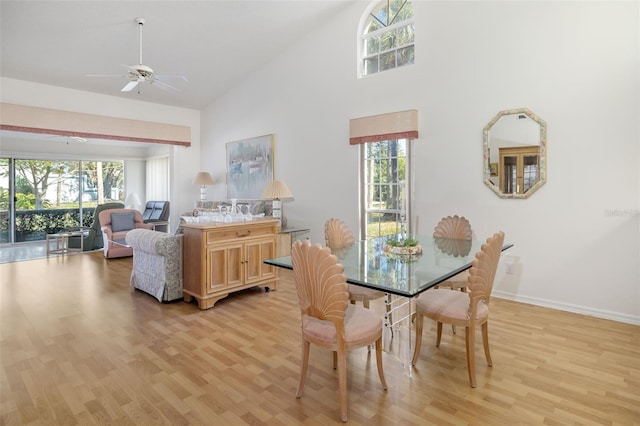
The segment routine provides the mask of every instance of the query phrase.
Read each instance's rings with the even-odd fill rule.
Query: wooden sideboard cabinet
[[[274,266],[263,264],[264,260],[276,257],[276,241],[278,220],[264,219],[248,222],[226,223],[211,222],[183,224],[184,233],[183,242],[183,299],[188,302],[195,298],[200,309],[212,308],[217,301],[233,292],[256,286],[264,286],[268,290],[277,288],[277,272]]]

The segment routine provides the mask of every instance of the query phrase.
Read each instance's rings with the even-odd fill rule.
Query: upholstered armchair
[[[153,225],[145,224],[139,211],[132,209],[111,209],[99,212],[99,219],[104,237],[104,256],[108,258],[127,257],[133,255],[133,249],[126,243],[125,238],[128,232],[136,228],[153,229]]]
[[[161,302],[167,302],[182,298],[183,279],[182,256],[182,235],[173,235],[161,232],[143,229],[135,229],[128,232],[125,239],[127,244],[133,249],[133,267],[130,280],[131,286],[151,295]]]
[[[95,208],[94,215],[94,219],[91,227],[76,227],[67,229],[64,231],[71,231],[84,230],[83,245],[82,243],[83,251],[90,251],[100,249],[102,249],[104,244],[103,237],[99,220],[99,213],[104,210],[113,209],[120,209],[124,208],[124,204],[119,202],[111,202],[109,203],[100,204]],[[80,248],[80,237],[71,237],[69,240],[69,248]]]
[[[154,225],[154,230],[164,232],[168,232],[168,222],[170,215],[170,201],[148,201],[142,214],[144,222]]]

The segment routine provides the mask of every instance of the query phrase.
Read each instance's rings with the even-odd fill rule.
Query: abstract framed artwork
[[[262,194],[268,184],[273,180],[274,168],[274,134],[270,134],[226,143],[227,179],[227,199],[250,200],[257,200],[262,199]]]

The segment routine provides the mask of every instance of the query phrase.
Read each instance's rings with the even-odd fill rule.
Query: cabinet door
[[[500,175],[500,187],[503,193],[507,194],[516,193],[517,189],[518,157],[514,155],[502,155],[501,158],[501,168],[502,172]]]
[[[275,277],[275,267],[263,263],[264,259],[269,259],[275,257],[275,242],[273,238],[268,238],[245,243],[246,263],[246,282],[249,283]]]
[[[500,148],[499,153],[500,161],[499,165],[500,183],[500,188],[503,193],[508,194],[522,194],[528,191],[532,185],[538,181],[539,177],[539,147]]]
[[[539,178],[539,155],[536,153],[533,154],[523,155],[522,160],[523,169],[522,170],[523,181],[522,182],[523,192],[527,192],[533,184],[537,182]]]
[[[241,285],[243,281],[242,246],[241,244],[231,244],[218,246],[207,248],[207,293],[219,291],[226,287],[231,287]]]

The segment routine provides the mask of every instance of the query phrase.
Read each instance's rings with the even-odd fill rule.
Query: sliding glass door
[[[10,229],[11,220],[9,215],[12,210],[11,205],[11,201],[13,198],[11,191],[10,176],[13,176],[10,172],[10,160],[7,158],[0,158],[0,244],[11,242],[11,235],[12,233]]]
[[[124,197],[124,168],[122,162],[112,162],[49,160],[21,158],[9,159],[0,159],[0,229],[0,242],[4,243],[32,241],[45,239],[47,234],[80,226],[91,226],[96,205],[108,201],[122,201]]]

